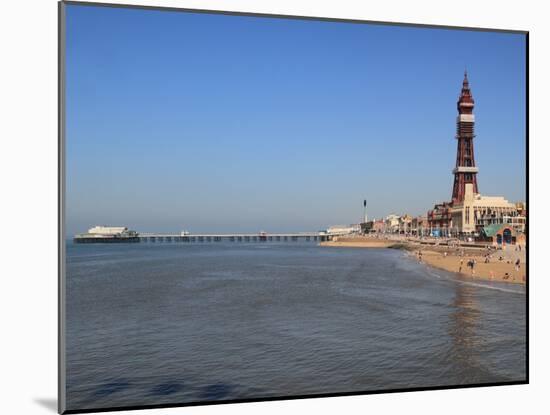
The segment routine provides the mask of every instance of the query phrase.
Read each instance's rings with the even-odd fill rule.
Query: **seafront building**
[[[476,230],[480,231],[484,227],[497,224],[502,225],[507,225],[516,231],[521,233],[525,233],[526,227],[526,210],[525,203],[519,202],[515,204],[515,212],[508,214],[505,212],[498,212],[498,209],[492,209],[480,212],[476,221]]]
[[[410,215],[406,214],[400,216],[395,214],[390,214],[384,219],[374,219],[361,224],[361,232],[364,234],[396,234],[413,235],[415,234],[414,230],[418,225],[418,220]],[[424,221],[420,224],[427,229],[427,222]]]
[[[424,236],[428,236],[430,232],[430,228],[428,222],[427,215],[420,215],[412,218],[411,225],[411,234],[415,236],[423,237]]]
[[[386,231],[386,224],[384,220],[382,219],[377,220],[375,219],[372,223],[372,232],[377,233],[385,233]]]
[[[507,225],[512,228],[517,232],[525,232],[525,217],[520,215],[515,204],[510,202],[503,197],[491,197],[473,193],[472,184],[467,184],[465,188],[465,196],[463,200],[451,206],[451,226],[453,234],[460,233],[480,234],[483,228],[487,226],[496,224],[503,225]]]
[[[399,229],[400,217],[400,216],[393,214],[391,214],[385,217],[385,231],[388,233],[397,233]]]
[[[408,214],[403,215],[399,217],[399,222],[398,233],[401,234],[411,234],[411,228],[412,220],[413,220],[412,216]]]
[[[384,219],[372,219],[372,220],[362,223],[361,224],[361,233],[366,234],[377,234],[386,233],[386,223]]]
[[[517,231],[512,227],[506,224],[492,224],[483,227],[478,237],[478,241],[499,245],[504,244],[511,244],[526,245],[526,237],[524,232]]]
[[[360,232],[360,226],[355,224],[351,224],[353,225],[338,225],[330,226],[326,231],[327,234],[345,234],[350,233],[348,234],[356,233]]]
[[[427,214],[427,224],[429,228],[429,234],[433,236],[459,236],[470,235],[482,238],[494,233],[495,225],[501,225],[501,236],[496,243],[512,243],[520,239],[517,235],[525,232],[526,216],[524,203],[515,204],[499,196],[484,196],[479,193],[477,180],[478,168],[475,163],[474,150],[474,131],[475,117],[473,112],[474,102],[467,75],[465,72],[461,92],[457,104],[458,113],[456,134],[457,144],[456,164],[452,172],[454,176],[452,195],[451,201],[436,204]],[[489,226],[493,228],[484,229]]]

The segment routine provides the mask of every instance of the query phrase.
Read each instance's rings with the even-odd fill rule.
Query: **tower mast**
[[[465,70],[461,93],[457,103],[458,114],[457,121],[457,131],[456,135],[457,143],[457,148],[456,165],[453,171],[454,176],[454,180],[452,196],[452,204],[464,201],[465,189],[466,184],[472,184],[474,194],[478,193],[477,178],[478,169],[475,164],[473,138],[474,140],[474,128],[475,118],[473,113],[474,105],[474,100],[472,96],[466,71]]]

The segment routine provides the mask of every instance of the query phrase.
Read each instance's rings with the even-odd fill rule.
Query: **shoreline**
[[[512,247],[508,250],[489,250],[483,247],[473,248],[450,247],[443,245],[425,245],[407,240],[398,240],[366,237],[360,238],[340,238],[335,241],[321,242],[320,246],[329,247],[391,249],[401,249],[407,251],[410,258],[432,267],[453,273],[462,278],[466,278],[526,285],[526,277],[525,250],[515,251]],[[471,261],[475,261],[473,269],[467,264]],[[515,263],[519,259],[519,269],[516,268]]]

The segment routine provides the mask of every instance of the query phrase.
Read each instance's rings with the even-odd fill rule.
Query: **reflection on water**
[[[523,287],[456,279],[454,275],[428,269],[404,257],[400,251],[324,248],[312,244],[255,244],[181,245],[177,244],[87,245],[67,245],[67,385],[68,409],[74,409],[316,394],[523,380],[525,376],[525,293]]]
[[[449,334],[452,340],[451,354],[457,362],[460,362],[459,370],[470,370],[479,367],[477,353],[483,346],[483,339],[479,333],[480,317],[480,311],[475,299],[475,289],[472,285],[456,284],[455,289],[456,293],[452,305],[455,309],[450,315],[451,324],[449,326]]]

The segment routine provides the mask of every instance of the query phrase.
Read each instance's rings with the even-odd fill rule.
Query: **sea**
[[[526,381],[526,289],[520,285],[474,280],[425,266],[400,250],[323,247],[313,242],[260,242],[77,244],[66,242],[66,385],[67,409],[76,410],[297,396]]]

